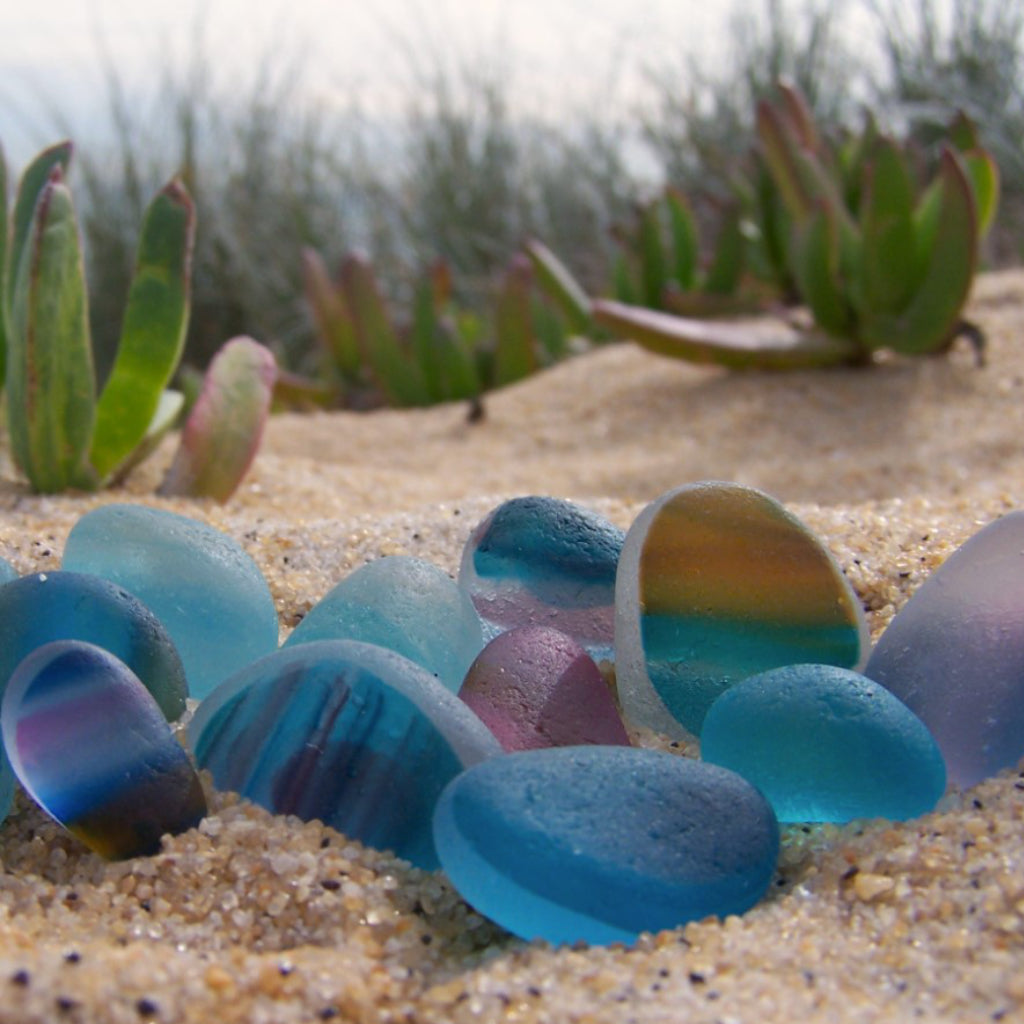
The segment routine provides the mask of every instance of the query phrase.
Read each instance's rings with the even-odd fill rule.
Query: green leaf
[[[650,203],[642,210],[639,231],[639,249],[643,300],[646,305],[652,308],[661,308],[665,287],[668,282],[668,263],[663,235],[659,203]]]
[[[55,166],[41,191],[22,244],[18,266],[10,272],[13,282],[10,321],[7,409],[11,447],[15,460],[37,492],[57,492],[72,486],[93,485],[84,463],[92,435],[95,413],[94,375],[89,331],[87,295],[81,247],[73,204],[59,165]]]
[[[11,303],[17,270],[20,266],[24,247],[28,238],[31,222],[41,193],[49,181],[52,171],[59,166],[65,176],[74,150],[70,141],[65,141],[41,151],[25,169],[20,179],[11,220],[11,239],[8,260],[7,299]]]
[[[816,324],[828,334],[849,339],[853,329],[852,312],[843,291],[840,278],[840,248],[839,229],[834,213],[825,203],[819,203],[812,215],[800,225],[794,226],[794,240],[792,245],[794,274],[801,297],[809,308]]]
[[[185,405],[185,395],[180,391],[167,389],[160,395],[154,415],[142,439],[125,460],[120,464],[110,480],[111,484],[123,481],[133,469],[150,456],[157,448],[164,437],[175,425]]]
[[[914,184],[901,152],[891,139],[882,136],[877,142],[866,169],[860,216],[862,242],[861,277],[861,292],[864,315],[899,312],[909,300],[915,286]]]
[[[530,375],[537,369],[536,345],[533,337],[530,301],[531,268],[529,262],[520,257],[512,259],[497,298],[495,313],[495,326],[496,340],[494,378],[495,386],[500,387]]]
[[[145,216],[115,364],[99,399],[90,462],[101,481],[108,479],[131,454],[147,433],[166,388],[182,356],[189,317],[191,261],[195,230],[195,213],[192,201],[181,181],[173,180],[153,199]]]
[[[220,349],[208,367],[201,393],[184,426],[179,448],[160,488],[160,494],[212,498],[223,503],[234,493],[250,466],[258,449],[270,407],[276,374],[276,364],[271,351],[252,339],[244,336],[232,339]]]
[[[757,130],[762,158],[767,166],[789,212],[797,219],[808,216],[813,198],[809,192],[797,162],[799,143],[793,136],[784,119],[776,109],[766,101],[761,101],[757,108]]]
[[[948,142],[963,154],[981,148],[981,143],[975,122],[962,110],[958,110],[947,131]]]
[[[531,262],[538,285],[555,304],[564,317],[571,331],[578,334],[589,334],[592,328],[589,297],[568,268],[549,248],[535,238],[526,244],[525,251]]]
[[[821,144],[819,136],[810,107],[802,93],[792,82],[781,80],[776,84],[781,103],[781,110],[796,138],[802,146],[812,151],[817,151]]]
[[[398,406],[428,405],[431,400],[419,367],[410,357],[392,324],[376,281],[372,266],[366,258],[353,252],[345,261],[342,268],[341,281],[355,325],[358,339],[375,380],[392,404]]]
[[[993,157],[985,150],[978,149],[968,151],[962,154],[962,159],[970,178],[976,203],[979,240],[986,236],[995,216],[999,200],[1000,184],[998,167]]]
[[[666,193],[666,202],[669,214],[672,243],[672,277],[682,291],[692,291],[696,286],[696,279],[699,260],[699,245],[694,215],[689,203],[681,193],[674,189],[668,189]]]
[[[613,293],[620,302],[633,304],[641,300],[635,284],[629,260],[626,254],[622,252],[617,252],[614,257],[612,270],[613,276]]]
[[[725,323],[694,320],[605,300],[597,300],[594,305],[595,318],[620,336],[632,340],[650,351],[695,363],[719,365],[736,369],[759,369],[782,370],[856,362],[860,357],[859,348],[850,342],[822,334],[799,332],[784,326],[766,326],[763,320]]]
[[[977,258],[977,223],[971,186],[963,165],[952,149],[946,149],[942,155],[936,193],[935,225],[922,279],[906,307],[897,315],[881,315],[865,320],[862,336],[865,343],[874,348],[888,347],[903,353],[918,354],[940,350],[948,344],[954,334],[974,276]]]
[[[735,293],[739,285],[744,269],[745,240],[743,235],[741,210],[732,207],[724,216],[711,262],[702,285],[702,290],[708,294],[721,295],[731,295]]]
[[[437,343],[440,330],[436,306],[437,287],[433,271],[428,271],[417,284],[413,299],[413,319],[411,333],[412,352],[432,401],[436,402],[446,400],[442,356]]]
[[[7,341],[7,305],[6,298],[7,294],[6,273],[9,243],[8,234],[8,206],[7,165],[2,145],[0,145],[0,386],[2,386],[6,363]]]
[[[316,336],[329,363],[330,373],[350,383],[357,377],[362,360],[354,322],[342,289],[332,281],[320,254],[310,248],[305,248],[302,253],[305,296],[311,312]]]

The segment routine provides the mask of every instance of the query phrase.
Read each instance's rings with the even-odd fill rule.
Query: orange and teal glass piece
[[[720,694],[741,679],[777,667],[807,662],[853,669],[866,658],[867,630],[861,603],[825,545],[799,520],[774,499],[757,490],[733,483],[703,482],[670,491],[645,509],[627,534],[617,574],[615,639],[617,680],[624,713],[634,722],[672,735],[699,734],[707,710]]]

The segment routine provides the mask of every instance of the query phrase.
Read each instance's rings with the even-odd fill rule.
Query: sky
[[[728,5],[704,0],[289,0],[47,0],[46,4],[0,0],[5,10],[0,41],[0,140],[15,167],[54,137],[51,110],[59,110],[80,133],[100,123],[105,111],[103,53],[129,89],[142,87],[164,60],[184,67],[199,32],[223,79],[244,81],[260,58],[269,54],[296,61],[302,68],[303,86],[326,103],[344,103],[357,96],[363,110],[393,116],[408,96],[412,68],[441,54],[467,55],[497,66],[506,63],[526,107],[545,113],[571,111],[574,104],[626,104],[642,86],[644,67],[667,65],[686,54],[707,52],[720,37]]]

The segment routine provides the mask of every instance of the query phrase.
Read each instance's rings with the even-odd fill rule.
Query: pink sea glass
[[[584,744],[629,745],[629,739],[611,694],[595,662],[574,639],[548,626],[523,626],[500,634],[486,646],[470,667],[459,695],[488,727],[506,751]]]

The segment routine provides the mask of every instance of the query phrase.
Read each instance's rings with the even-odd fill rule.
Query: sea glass
[[[436,801],[447,782],[467,767],[502,751],[495,738],[461,700],[419,665],[388,649],[356,641],[315,641],[283,649],[247,667],[219,687],[201,703],[189,727],[189,737],[199,765],[210,770],[219,789],[235,791],[275,813],[319,820],[373,847],[389,849],[422,868],[438,866],[431,833],[431,819]]]
[[[477,910],[520,937],[558,943],[633,943],[641,932],[666,930],[709,915],[741,914],[761,898],[771,881],[779,849],[778,825],[769,805],[750,784],[726,769],[661,752],[631,747],[581,746],[517,752],[483,762],[457,777],[443,793],[435,814],[434,835],[443,868],[460,894]]]
[[[868,646],[866,622],[859,600],[825,545],[798,519],[767,494],[738,484],[711,481],[688,485],[669,492],[645,508],[628,531],[620,560],[616,585],[615,632],[616,671],[621,703],[626,719],[677,738],[700,733],[706,713],[715,699],[737,681],[766,670],[803,661],[859,668]]]

